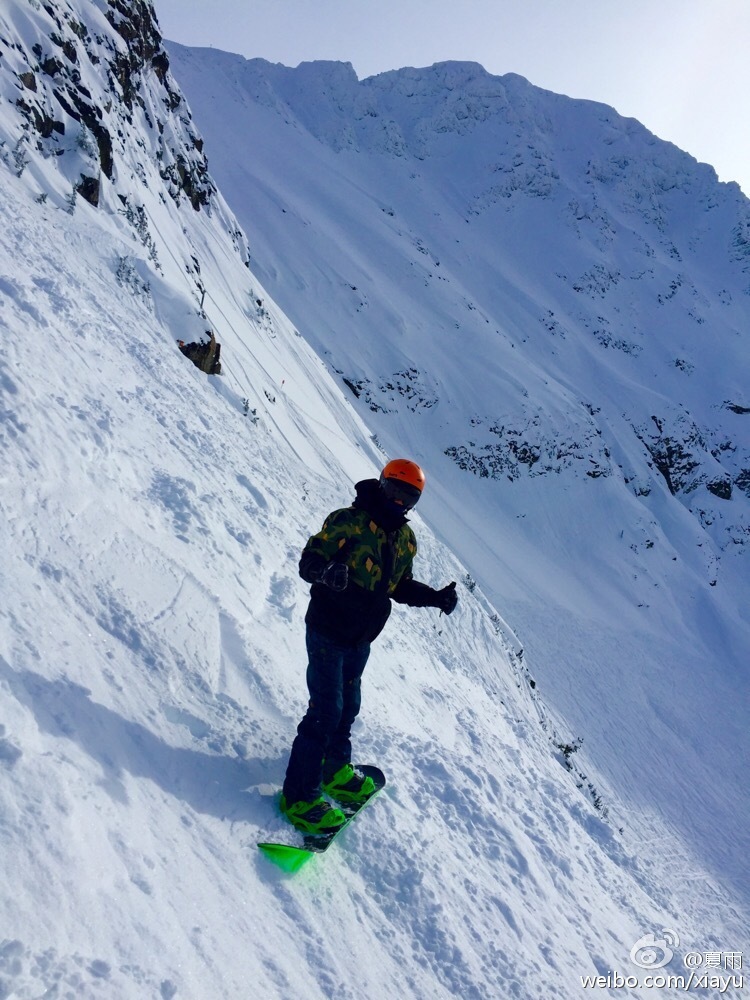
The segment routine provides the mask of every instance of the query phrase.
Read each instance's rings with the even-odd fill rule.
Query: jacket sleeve
[[[317,582],[326,566],[335,559],[337,555],[344,547],[350,536],[350,517],[347,508],[334,512],[328,516],[320,532],[310,537],[301,555],[299,566],[299,575],[307,582],[311,584]]]
[[[391,597],[395,602],[415,607],[436,607],[436,591],[428,585],[413,579],[409,570],[402,578]]]

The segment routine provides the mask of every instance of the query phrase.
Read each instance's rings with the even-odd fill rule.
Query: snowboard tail
[[[372,779],[376,787],[374,792],[365,801],[358,803],[336,803],[346,816],[346,822],[334,830],[323,834],[304,834],[302,847],[279,843],[259,842],[258,847],[267,858],[286,872],[295,873],[317,854],[325,853],[334,841],[349,825],[360,812],[370,803],[386,784],[386,780],[382,771],[375,766],[356,764],[356,769]]]

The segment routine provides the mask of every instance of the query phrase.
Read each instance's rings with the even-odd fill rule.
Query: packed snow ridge
[[[113,998],[314,997],[572,997],[588,976],[638,973],[630,951],[647,933],[675,930],[674,972],[689,952],[735,954],[747,944],[747,810],[742,765],[747,743],[746,436],[747,202],[710,172],[602,106],[565,101],[514,77],[494,78],[474,64],[447,64],[359,81],[345,64],[281,67],[216,52],[164,48],[152,5],[144,0],[8,0],[0,14],[0,432],[1,451],[0,754],[0,998]],[[420,544],[415,570],[430,584],[458,579],[461,604],[451,619],[399,609],[368,663],[357,753],[387,771],[388,788],[322,860],[290,880],[258,854],[256,843],[285,832],[273,804],[304,699],[304,586],[297,576],[298,552],[329,510],[349,503],[354,483],[401,453],[425,465],[429,485],[414,524]],[[222,376],[204,375],[176,347],[213,331],[222,346]]]

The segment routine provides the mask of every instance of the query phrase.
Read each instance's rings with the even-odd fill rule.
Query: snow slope
[[[664,925],[680,929],[679,958],[689,950],[740,950],[748,920],[730,894],[719,891],[703,856],[654,811],[633,815],[618,833],[625,802],[592,770],[584,781],[549,740],[566,725],[530,684],[515,637],[480,589],[465,581],[454,617],[399,609],[367,667],[364,715],[357,731],[361,756],[384,763],[389,788],[325,858],[291,880],[258,855],[254,843],[281,831],[273,803],[303,698],[305,588],[295,573],[299,549],[330,508],[347,502],[354,480],[376,471],[384,456],[335,380],[247,267],[245,238],[206,170],[201,139],[166,64],[149,3],[66,1],[42,5],[11,0],[0,16],[0,440],[2,447],[0,606],[0,839],[4,874],[0,896],[0,998],[109,998],[372,997],[571,997],[581,990],[579,976],[627,968],[633,942]],[[429,525],[440,513],[438,486],[425,520],[417,516],[419,576],[434,585],[483,570],[459,559]],[[199,338],[208,324],[220,334],[224,375],[207,377],[180,355],[174,340]],[[593,805],[587,782],[608,801],[609,818]]]
[[[250,235],[253,266],[269,290],[355,398],[355,405],[386,449],[418,455],[432,476],[423,511],[516,629],[542,690],[585,743],[589,761],[606,774],[633,808],[659,812],[692,842],[728,891],[750,892],[743,856],[747,849],[747,664],[750,656],[748,542],[750,535],[750,350],[750,204],[736,185],[719,184],[714,171],[605,106],[543,92],[518,76],[493,77],[475,64],[453,63],[390,72],[360,82],[347,64],[309,62],[294,69],[217,51],[170,46],[174,70],[207,137],[215,177]]]

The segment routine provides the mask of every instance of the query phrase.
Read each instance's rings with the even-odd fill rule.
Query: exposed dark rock
[[[376,385],[368,378],[354,378],[342,376],[342,380],[357,398],[362,398],[373,412],[389,412],[389,408],[380,401],[385,396],[387,403],[397,402],[397,397],[405,399],[407,408],[414,412],[431,408],[438,403],[438,395],[427,385],[423,374],[416,366],[395,372],[386,378],[380,379]]]
[[[151,64],[157,76],[162,83],[165,83],[169,67],[169,60],[168,55],[164,49],[156,53],[151,60]]]
[[[198,164],[191,165],[179,154],[176,161],[176,167],[180,182],[180,186],[187,196],[196,212],[209,201],[213,189],[205,167]]]
[[[750,469],[742,469],[739,474],[735,477],[734,484],[750,499]]]
[[[687,424],[684,420],[683,435],[669,434],[664,431],[664,421],[655,415],[651,418],[658,433],[654,434],[643,428],[635,428],[636,432],[650,453],[655,466],[664,479],[670,492],[674,495],[680,492],[691,492],[705,476],[693,474],[700,469],[699,453],[708,451],[705,442],[696,427]]]
[[[89,177],[81,174],[81,179],[76,187],[76,191],[87,201],[95,207],[98,207],[100,194],[100,182],[98,178]]]
[[[216,342],[215,335],[212,331],[206,331],[206,335],[210,338],[207,342],[193,342],[186,344],[182,340],[177,341],[179,350],[192,361],[195,366],[205,373],[217,375],[221,374],[221,364],[220,359],[221,345]]]
[[[489,433],[494,439],[481,443],[477,440],[469,440],[464,445],[450,447],[443,452],[453,459],[460,467],[482,478],[517,480],[523,475],[536,476],[561,473],[569,469],[579,469],[592,479],[610,476],[611,470],[608,450],[602,447],[596,431],[582,432],[579,439],[552,429],[542,412],[538,412],[518,418],[518,424],[501,421],[488,422],[479,417],[472,419],[471,427]]]
[[[731,499],[732,491],[732,481],[728,478],[719,478],[706,483],[706,487],[711,493],[721,499],[727,500]]]
[[[740,222],[732,232],[731,243],[734,259],[742,261],[750,256],[750,218]]]
[[[63,53],[70,62],[75,63],[78,61],[78,56],[75,44],[72,40],[63,38],[55,33],[51,33],[49,36],[52,42],[62,49]]]
[[[91,133],[97,149],[89,142],[85,151],[93,157],[98,150],[100,173],[115,181],[115,160],[127,141],[128,127],[136,122],[135,113],[142,112],[161,139],[154,154],[163,165],[161,172],[171,197],[178,202],[183,193],[196,211],[209,204],[216,190],[209,174],[201,138],[197,137],[186,113],[172,129],[165,126],[169,118],[184,102],[169,73],[169,57],[163,46],[151,0],[107,0],[100,5],[115,32],[92,36],[86,25],[64,13],[65,4],[48,2],[42,6],[55,25],[46,38],[34,44],[29,53],[20,42],[14,45],[26,58],[27,66],[17,73],[24,94],[15,103],[25,120],[24,129],[43,155],[65,155],[66,147],[59,143],[68,116]],[[82,81],[82,70],[86,62],[99,68],[101,87],[94,87],[95,95]],[[81,193],[93,204],[99,203],[98,181],[88,178]],[[155,114],[154,96],[166,110],[164,115]]]
[[[102,123],[102,110],[91,104],[74,91],[70,90],[65,94],[56,90],[55,96],[62,107],[71,117],[85,125],[92,133],[97,143],[101,168],[105,175],[111,179],[113,174],[113,158],[112,141],[109,131]]]
[[[72,18],[68,23],[73,32],[81,41],[86,42],[90,40],[89,34],[85,24],[79,22]]]
[[[65,133],[65,128],[62,122],[53,118],[51,114],[36,105],[30,105],[22,99],[18,99],[15,104],[21,111],[37,133],[43,138],[48,139],[55,133],[62,135]]]

